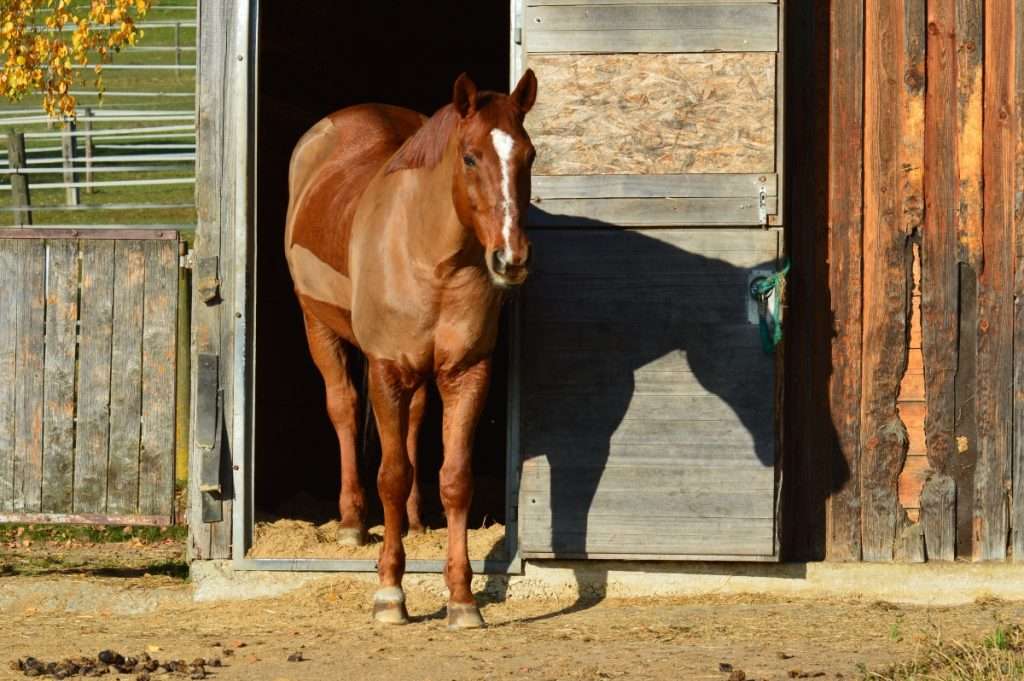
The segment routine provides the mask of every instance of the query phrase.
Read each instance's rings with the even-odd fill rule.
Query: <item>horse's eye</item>
[[[473,156],[469,154],[465,154],[463,157],[464,162],[467,167],[476,167],[476,160]]]

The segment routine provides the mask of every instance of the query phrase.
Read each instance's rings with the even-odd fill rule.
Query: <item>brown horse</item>
[[[434,379],[443,402],[443,463],[440,473],[440,493],[449,526],[445,577],[449,589],[448,626],[473,627],[484,624],[472,594],[466,537],[468,510],[472,495],[471,450],[474,431],[488,388],[503,290],[520,285],[527,276],[530,247],[522,226],[530,198],[530,169],[535,153],[522,122],[536,98],[536,77],[528,70],[510,95],[480,91],[464,73],[454,82],[453,101],[429,118],[409,110],[385,105],[362,105],[343,109],[320,121],[298,141],[291,160],[285,249],[294,287],[303,311],[310,352],[326,384],[327,409],[339,441],[342,469],[341,495],[342,542],[361,543],[365,540],[365,504],[356,461],[358,395],[349,367],[354,352],[362,352],[367,361],[370,397],[383,449],[377,484],[384,511],[385,533],[379,560],[380,588],[374,596],[374,618],[387,624],[408,622],[401,583],[406,565],[402,535],[408,512],[410,530],[421,529],[414,485],[417,435],[424,408],[427,380]]]

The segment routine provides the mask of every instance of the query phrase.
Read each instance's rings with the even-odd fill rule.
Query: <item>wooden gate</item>
[[[522,301],[521,444],[523,463],[519,507],[521,550],[524,557],[771,559],[777,557],[775,518],[774,360],[761,349],[758,308],[748,293],[753,280],[779,268],[781,224],[777,203],[780,186],[780,6],[778,2],[671,1],[643,4],[606,0],[523,0],[516,65],[535,69],[540,85],[537,105],[526,121],[538,153],[534,171],[534,205],[530,220],[537,262]]]
[[[175,383],[178,247],[176,231],[124,232],[0,229],[0,522],[95,522],[168,524],[173,520],[175,417]]]

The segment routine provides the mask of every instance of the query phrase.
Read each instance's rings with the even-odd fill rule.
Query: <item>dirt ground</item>
[[[340,524],[337,520],[318,525],[303,520],[281,519],[273,522],[257,522],[254,532],[253,545],[248,554],[251,558],[308,558],[331,559],[367,559],[374,560],[378,558],[384,530],[383,525],[370,528],[368,532],[369,542],[361,547],[339,546],[336,541],[336,534]],[[444,559],[446,555],[447,529],[441,528],[406,535],[402,541],[408,559]],[[468,548],[471,559],[497,558],[504,554],[503,545],[506,530],[502,524],[493,524],[485,528],[471,529],[468,534]]]
[[[52,546],[51,569],[9,570],[0,580],[0,588],[29,595],[0,604],[0,679],[26,679],[7,663],[32,656],[48,662],[113,650],[127,656],[145,653],[162,660],[220,659],[221,667],[206,666],[209,679],[291,681],[310,679],[448,681],[510,678],[552,680],[644,679],[674,681],[811,678],[864,679],[864,672],[913,658],[934,639],[978,641],[1002,626],[1023,621],[1024,604],[988,601],[960,607],[928,608],[855,601],[795,600],[755,596],[676,599],[577,601],[482,601],[487,629],[449,633],[445,626],[442,598],[426,590],[408,589],[411,625],[392,628],[370,623],[372,585],[341,576],[327,577],[281,597],[245,601],[194,603],[189,600],[190,584],[172,571],[156,571],[175,547],[162,540],[134,545],[131,541],[91,547],[91,559],[108,567],[61,568],[62,560],[81,561]],[[101,587],[124,593],[155,590],[180,596],[145,614],[120,615],[112,600],[89,601],[87,594]],[[83,593],[75,612],[47,610],[46,594],[69,585]],[[0,543],[0,564],[17,564],[24,547],[16,548]],[[109,566],[130,553],[134,567],[117,572]],[[186,679],[188,674],[152,675],[152,679]],[[104,679],[136,679],[136,675],[110,673]]]

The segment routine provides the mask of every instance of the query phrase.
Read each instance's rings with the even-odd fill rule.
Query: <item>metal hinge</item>
[[[767,194],[767,187],[763,178],[761,178],[758,187],[758,221],[766,230],[769,225],[768,217]]]
[[[179,255],[179,269],[193,270],[195,262],[194,250],[184,250],[184,243],[182,243],[182,251]]]

